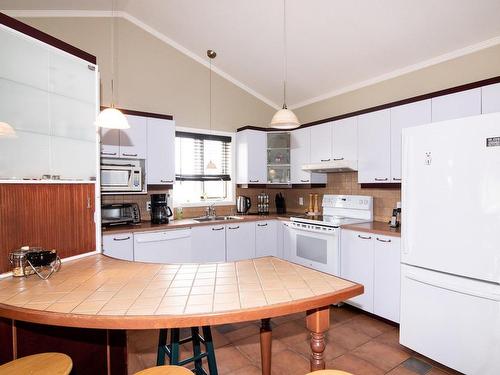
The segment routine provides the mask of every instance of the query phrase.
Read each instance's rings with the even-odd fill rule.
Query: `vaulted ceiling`
[[[371,83],[492,45],[500,44],[500,0],[287,0],[288,56],[288,104],[293,108]],[[283,53],[283,0],[115,0],[114,6],[118,13],[151,31],[163,35],[165,40],[199,61],[206,61],[206,49],[214,49],[219,53],[213,65],[224,75],[271,105],[280,105],[282,101]],[[0,10],[14,10],[13,14],[36,15],[82,15],[92,16],[109,15],[112,0],[0,0]]]

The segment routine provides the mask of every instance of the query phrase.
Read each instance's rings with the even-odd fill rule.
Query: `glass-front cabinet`
[[[267,132],[267,182],[270,184],[290,184],[290,133],[286,132]]]

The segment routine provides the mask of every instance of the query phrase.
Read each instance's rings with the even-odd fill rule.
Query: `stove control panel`
[[[323,195],[322,207],[335,208],[360,209],[369,210],[372,208],[373,200],[372,196],[346,195]]]
[[[313,224],[294,221],[293,220],[290,224],[291,227],[294,228],[307,231],[314,232],[329,234],[333,234],[337,229],[339,227],[333,226],[328,226]]]

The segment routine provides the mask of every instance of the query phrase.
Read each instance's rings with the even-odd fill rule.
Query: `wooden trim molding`
[[[168,120],[172,120],[174,119],[173,115],[161,114],[141,111],[122,108],[115,107],[118,109],[123,113],[129,115],[139,116],[146,117],[162,119]],[[107,108],[109,108],[105,106],[101,106],[101,111]]]
[[[404,99],[376,106],[356,111],[318,120],[301,125],[300,128],[306,128],[312,126],[356,116],[402,105],[446,95],[473,89],[498,83],[500,83],[500,76],[490,78],[486,79],[461,85],[441,90]],[[252,126],[245,126],[237,129],[237,132],[245,130],[274,131],[283,131],[277,129],[267,128],[263,128]]]
[[[0,13],[0,24],[4,25],[10,28],[29,36],[54,47],[59,49],[93,64],[97,64],[97,58],[93,55],[52,36],[37,29],[24,23],[1,12]]]

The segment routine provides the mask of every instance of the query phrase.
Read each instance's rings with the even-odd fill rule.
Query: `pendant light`
[[[217,55],[215,51],[211,50],[207,50],[207,55],[209,59],[210,66],[209,85],[209,124],[210,134],[212,134],[212,61]],[[206,169],[213,170],[217,169],[217,167],[215,163],[210,159],[208,163],[207,164]]]
[[[107,108],[101,111],[97,117],[96,122],[95,122],[98,127],[114,129],[126,129],[131,128],[126,118],[121,111],[115,108],[114,101],[114,48],[115,40],[114,35],[115,23],[114,4],[114,0],[111,0],[112,11],[111,36],[111,101],[110,108]]]
[[[16,132],[15,131],[13,127],[9,124],[5,122],[0,122],[0,138],[17,138]]]
[[[273,117],[271,121],[270,126],[273,128],[284,130],[294,129],[300,126],[300,124],[297,117],[292,111],[287,108],[286,101],[286,90],[287,68],[287,50],[286,27],[286,0],[283,0],[283,48],[284,52],[283,61],[283,104],[282,109],[278,110]]]

